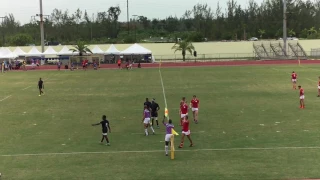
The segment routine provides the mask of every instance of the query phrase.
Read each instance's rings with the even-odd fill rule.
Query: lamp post
[[[284,51],[286,57],[287,54],[287,11],[286,4],[286,0],[283,0],[283,35]]]
[[[136,17],[138,17],[138,15],[131,15],[134,17],[135,29],[135,42],[137,43],[136,30],[137,26],[136,25]]]
[[[129,36],[130,32],[130,25],[129,22],[130,24],[129,19],[129,0],[127,0],[127,23],[128,33]]]

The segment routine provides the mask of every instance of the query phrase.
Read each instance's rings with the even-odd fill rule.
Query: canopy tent
[[[41,53],[35,46],[33,47],[32,48],[26,55],[27,57],[34,56],[38,56],[36,57],[40,56],[39,57],[43,55],[43,53]]]
[[[99,46],[96,45],[91,51],[93,54],[104,54],[104,50],[103,52],[99,47]]]
[[[14,59],[18,57],[19,56],[11,52],[9,52],[5,54],[0,54],[0,58],[3,59]]]
[[[0,55],[3,55],[11,53],[11,51],[6,47],[1,47],[0,50]]]
[[[46,55],[57,55],[58,54],[50,45],[43,54]]]
[[[27,53],[22,50],[22,49],[18,47],[12,52],[18,56],[25,56]]]
[[[111,45],[107,51],[106,52],[107,55],[115,55],[120,54],[120,52],[112,43]]]
[[[140,45],[135,43],[136,44],[134,44],[125,50],[120,53],[120,54],[125,55],[142,55],[151,54],[153,53],[149,50],[141,46]]]

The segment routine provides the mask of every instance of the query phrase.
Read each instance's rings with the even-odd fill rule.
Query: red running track
[[[298,60],[266,60],[256,61],[250,60],[252,61],[245,61],[240,60],[236,61],[225,61],[205,62],[182,62],[162,63],[161,66],[162,68],[171,67],[193,67],[220,66],[238,66],[259,65],[289,65],[298,64]],[[53,65],[44,65],[37,68],[35,69],[38,70],[53,70],[57,69],[57,66]],[[100,68],[107,69],[116,69],[118,68],[117,64],[102,64],[101,63]],[[141,64],[142,68],[155,68],[159,67],[159,63],[144,63],[146,64]],[[320,64],[320,60],[301,60],[301,64]],[[137,67],[137,64],[135,64],[134,67]],[[61,68],[64,69],[64,67]]]

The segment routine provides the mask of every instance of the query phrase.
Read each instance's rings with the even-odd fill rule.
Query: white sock
[[[153,127],[151,125],[150,128],[154,134],[154,132],[155,132]]]
[[[166,154],[168,154],[168,146],[166,144],[165,149]]]
[[[148,137],[148,131],[149,130],[145,129],[145,133]]]

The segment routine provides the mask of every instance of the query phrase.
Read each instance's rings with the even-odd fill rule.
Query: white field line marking
[[[114,151],[94,152],[72,152],[52,153],[44,153],[24,154],[4,154],[0,155],[0,157],[12,157],[31,156],[47,156],[66,155],[74,155],[93,154],[113,154],[132,153],[156,153],[165,152],[162,150],[147,150],[143,151],[133,150],[131,151]],[[260,148],[238,148],[212,149],[203,149],[183,150],[174,150],[177,152],[188,152],[207,151],[250,151],[254,150],[258,151],[275,150],[297,150],[316,149],[320,149],[319,145],[318,147],[280,147]]]
[[[11,97],[13,95],[10,95],[0,100],[0,102],[1,102]]]
[[[23,89],[21,90],[25,90],[31,87],[32,86],[29,86]]]
[[[144,109],[142,106],[141,109],[133,109],[136,111],[143,111]],[[179,108],[170,108],[170,110],[179,110]],[[176,115],[181,116],[179,114]],[[169,108],[168,107],[168,109],[169,109]],[[159,117],[158,116],[158,118],[159,118]]]
[[[159,64],[159,74],[162,88],[164,100],[165,106],[166,109],[167,107],[167,103],[165,94],[165,90],[163,82],[163,80],[161,72],[161,67]],[[168,115],[168,120],[169,118],[169,113]]]
[[[314,82],[318,82],[309,78],[305,78],[308,80]]]
[[[191,134],[205,133],[205,131],[193,132],[191,130]],[[146,133],[130,133],[133,135],[143,135]],[[163,132],[161,133],[157,133],[157,132],[154,134],[167,134]],[[150,136],[152,136],[151,134]]]
[[[313,82],[318,82],[309,78],[304,78],[306,79]],[[280,71],[281,70],[274,68],[270,68],[276,71]],[[290,73],[286,73],[290,75],[292,74]]]

